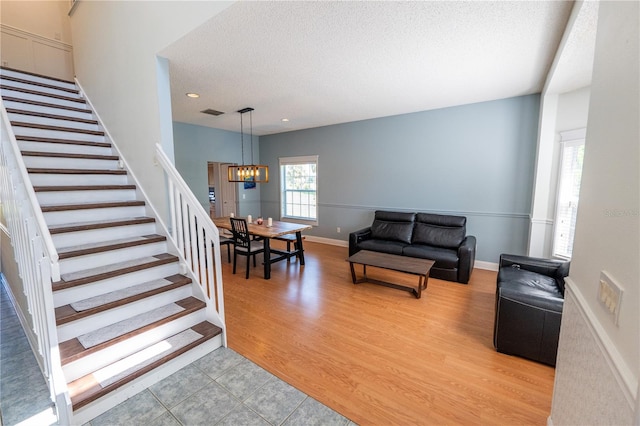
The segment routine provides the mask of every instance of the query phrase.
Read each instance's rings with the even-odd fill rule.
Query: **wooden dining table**
[[[264,238],[264,279],[270,279],[271,273],[271,264],[286,259],[297,256],[302,267],[305,263],[303,246],[302,231],[313,228],[309,225],[279,221],[272,221],[272,226],[267,226],[266,219],[262,224],[258,224],[254,221],[251,223],[247,222],[248,231],[250,235]],[[296,243],[292,251],[273,249],[270,246],[270,239],[282,236],[287,234],[296,234]],[[222,217],[212,218],[212,220],[217,227],[222,229],[231,230],[231,223],[229,215]]]

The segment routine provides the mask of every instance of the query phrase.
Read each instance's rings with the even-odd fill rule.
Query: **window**
[[[281,193],[280,201],[281,209],[281,218],[294,222],[306,223],[314,225],[318,225],[317,214],[317,174],[318,156],[305,156],[303,157],[284,157],[279,159],[280,171]]]
[[[559,176],[553,247],[553,256],[567,259],[571,259],[578,206],[580,187],[584,154],[584,129],[579,131],[565,132],[561,134],[561,147]]]

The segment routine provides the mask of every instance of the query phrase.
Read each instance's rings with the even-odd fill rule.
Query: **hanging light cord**
[[[254,165],[253,152],[253,141],[252,122],[252,111],[250,111],[250,130],[251,156],[251,164]]]
[[[241,154],[242,164],[244,167],[244,144],[243,125],[243,113],[241,113]]]

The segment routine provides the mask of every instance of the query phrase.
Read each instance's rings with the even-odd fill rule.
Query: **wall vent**
[[[224,112],[219,111],[212,109],[206,109],[200,112],[211,115],[216,116],[218,116],[224,114]]]

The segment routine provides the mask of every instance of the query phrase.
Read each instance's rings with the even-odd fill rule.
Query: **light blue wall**
[[[309,235],[346,240],[349,232],[371,225],[375,209],[419,211],[464,215],[468,217],[468,233],[478,238],[477,260],[497,262],[500,252],[525,254],[527,246],[539,112],[539,94],[514,98],[310,129],[260,137],[260,162],[271,167],[270,183],[260,186],[263,216],[279,218],[279,191],[278,158],[285,156],[319,155],[318,174],[319,226],[309,231]]]
[[[242,163],[240,133],[221,130],[178,122],[173,122],[175,164],[177,169],[203,206],[205,210],[209,211],[208,188],[208,162]],[[260,213],[260,188],[244,190],[242,185],[238,185],[239,215],[251,214],[257,217]],[[258,138],[254,136],[254,156],[259,155]],[[249,147],[247,136],[245,134],[245,158],[248,159],[247,154]]]

